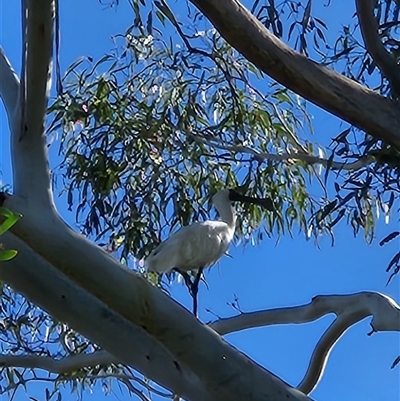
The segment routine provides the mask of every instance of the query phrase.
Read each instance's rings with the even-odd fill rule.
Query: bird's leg
[[[193,313],[197,318],[197,296],[199,287],[199,283],[202,275],[203,269],[204,268],[199,268],[199,269],[191,286],[191,293],[193,300]]]
[[[178,272],[183,278],[191,296],[193,300],[193,313],[197,318],[197,297],[199,285],[202,276],[203,268],[199,268],[199,269],[193,281],[192,281],[191,277],[188,273],[177,268],[176,268],[172,270],[174,270]]]
[[[176,268],[174,270],[178,272],[183,278],[187,287],[188,287],[189,291],[190,292],[192,288],[193,283],[189,274],[186,272]]]

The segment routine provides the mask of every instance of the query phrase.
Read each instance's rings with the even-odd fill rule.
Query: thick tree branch
[[[381,96],[375,92],[328,68],[318,64],[293,50],[268,31],[238,0],[190,0],[208,18],[214,26],[225,39],[245,57],[264,72],[286,87],[322,108],[379,139],[392,144],[400,150],[400,116],[397,103]]]
[[[400,96],[400,67],[392,56],[385,48],[378,33],[378,24],[374,12],[375,0],[356,0],[356,7],[362,36],[367,50],[371,57],[382,73],[385,78],[387,78],[398,96]]]
[[[21,85],[18,108],[18,115],[15,121],[9,121],[12,138],[13,182],[14,192],[19,195],[30,199],[31,203],[35,205],[39,214],[41,208],[45,209],[53,207],[47,156],[47,149],[44,134],[44,125],[51,80],[52,50],[54,14],[54,0],[26,0],[23,4],[23,18],[23,37],[24,41],[22,59]]]
[[[185,398],[196,401],[213,400],[198,378],[193,374],[182,364],[176,365],[176,359],[164,347],[140,328],[130,323],[108,308],[101,302],[86,291],[72,282],[13,235],[7,232],[1,239],[5,249],[17,249],[18,253],[16,257],[6,263],[0,263],[0,274],[1,280],[9,284],[16,291],[22,294],[34,303],[62,322],[66,322],[77,331],[114,355],[114,359],[131,366],[153,381]],[[107,354],[98,354],[99,360],[104,362],[108,359]],[[80,360],[76,359],[71,362],[78,364]],[[118,341],[115,341],[115,333],[118,333]],[[115,295],[115,287],[110,283]],[[97,274],[94,269],[93,277]],[[81,264],[77,260],[77,267]]]
[[[24,217],[10,230],[19,238],[79,286],[85,289],[122,317],[127,324],[136,326],[138,333],[142,330],[164,346],[173,355],[178,372],[186,367],[197,376],[210,395],[208,400],[231,401],[247,399],[251,395],[256,399],[273,399],[277,401],[302,401],[309,400],[305,395],[294,389],[223,341],[214,331],[203,325],[190,313],[180,305],[146,281],[141,276],[128,271],[103,250],[76,233],[66,226],[52,210],[44,214],[26,213],[27,207],[24,201],[15,197],[7,197],[4,206],[15,212],[20,212]],[[118,353],[111,347],[95,339],[93,332],[85,333],[71,323],[74,328],[122,360],[124,356]],[[109,321],[99,329],[112,338]]]
[[[2,48],[0,48],[0,95],[3,101],[9,121],[12,122],[15,116],[15,112],[17,107],[18,96],[19,90],[19,80],[17,75],[6,56]]]
[[[337,317],[318,342],[314,350],[306,373],[298,388],[306,394],[312,391],[320,379],[329,354],[333,346],[346,330],[354,324],[368,316],[372,316],[371,326],[374,332],[383,331],[400,331],[400,306],[392,299],[379,293],[369,292],[361,292],[356,294],[346,295],[316,296],[309,304],[296,307],[280,308],[249,313],[244,313],[238,316],[219,320],[209,325],[221,335],[250,328],[279,324],[298,324],[314,321],[327,314],[334,313]]]

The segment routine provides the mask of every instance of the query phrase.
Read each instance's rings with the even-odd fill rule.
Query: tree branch
[[[185,398],[196,401],[213,400],[198,378],[184,365],[180,363],[178,369],[175,358],[158,342],[139,328],[109,309],[105,305],[82,288],[73,283],[64,275],[60,273],[52,266],[9,232],[2,235],[2,243],[6,249],[17,249],[18,253],[16,257],[6,263],[0,263],[0,277],[16,291],[22,294],[60,321],[67,323],[77,331],[114,355],[114,359],[131,366],[153,381]],[[98,362],[107,360],[107,354],[97,354]],[[69,363],[79,365],[79,359],[74,359]],[[115,341],[115,333],[118,333],[118,341]]]
[[[106,351],[101,350],[88,354],[77,354],[65,357],[60,359],[56,359],[50,356],[36,355],[0,355],[0,367],[8,367],[30,369],[41,369],[51,374],[64,375],[73,372],[75,376],[77,371],[84,368],[94,367],[101,365],[120,364],[121,362]],[[131,374],[123,373],[103,373],[99,374],[84,375],[85,379],[100,380],[107,378],[114,378],[122,381],[126,384],[127,381],[135,381],[148,390],[161,396],[167,397],[170,395],[156,389],[143,380]]]
[[[94,367],[98,365],[108,365],[112,363],[119,363],[119,361],[112,355],[105,351],[97,351],[91,354],[79,354],[66,357],[58,360],[48,356],[30,355],[0,355],[0,366],[7,367],[29,368],[36,369],[43,369],[50,373],[59,374],[69,373],[86,367]]]
[[[304,161],[311,165],[320,164],[326,168],[328,167],[332,170],[338,170],[355,171],[360,169],[370,164],[375,161],[374,156],[366,156],[359,159],[353,162],[342,162],[334,161],[316,156],[304,153],[282,154],[273,154],[262,152],[255,158],[259,160],[288,161],[299,160]]]
[[[379,139],[392,144],[400,150],[400,119],[397,103],[381,96],[375,92],[332,70],[316,63],[304,56],[296,52],[273,35],[237,0],[190,0],[210,21],[223,37],[246,58],[261,70],[286,87],[322,108]]]
[[[51,80],[52,51],[54,12],[54,0],[25,0],[22,5],[23,23],[23,38],[24,42],[22,60],[21,85],[18,108],[18,123],[9,120],[12,139],[13,181],[14,193],[30,199],[32,207],[39,214],[41,209],[54,208],[53,203],[50,184],[50,179],[47,156],[47,150],[44,133],[44,125]]]
[[[267,395],[277,401],[305,401],[310,399],[290,386],[222,340],[214,331],[203,325],[190,313],[180,305],[149,283],[142,277],[127,270],[103,250],[80,235],[74,232],[51,210],[44,214],[26,213],[27,207],[23,199],[7,196],[4,206],[15,212],[19,212],[24,216],[10,231],[17,236],[77,285],[107,305],[106,316],[113,312],[120,316],[129,327],[135,327],[136,337],[146,334],[165,347],[173,357],[174,369],[178,371],[187,369],[194,374],[209,393],[207,400],[232,401],[247,399],[250,394],[261,399]],[[71,323],[74,328],[120,359],[126,361],[127,355],[121,354],[122,346],[105,343],[105,334],[109,335],[109,340],[114,338],[111,330],[112,322],[106,321],[97,330],[102,332],[102,343],[98,339],[96,333],[86,327],[85,333],[78,327]],[[142,341],[135,340],[138,348]],[[62,311],[51,314],[57,317]],[[42,275],[41,280],[47,280],[46,275]],[[64,321],[68,317],[64,309]],[[131,328],[130,339],[131,344],[133,336]],[[37,305],[39,300],[32,299]],[[130,347],[127,342],[124,347]]]
[[[26,86],[25,113],[24,120],[26,132],[21,133],[31,136],[40,137],[43,135],[46,112],[51,83],[51,75],[54,27],[54,17],[55,5],[54,0],[26,0],[26,12],[27,16],[26,25],[26,34],[24,38],[26,51],[23,57],[25,57],[25,68],[21,73]]]
[[[378,24],[374,12],[375,0],[356,0],[356,8],[362,36],[367,50],[375,63],[378,67],[385,78],[387,78],[397,95],[400,96],[400,68],[393,56],[388,52],[384,46],[378,33]]]
[[[75,372],[82,368],[94,367],[98,365],[108,365],[112,363],[116,364],[120,362],[116,358],[105,351],[97,351],[92,354],[79,354],[67,357],[57,360],[49,356],[31,355],[0,355],[0,367],[12,368],[35,369],[42,369],[49,373],[59,375],[66,375],[73,372],[75,378],[80,376]],[[112,378],[119,380],[132,392],[136,394],[143,394],[132,385],[131,381],[137,382],[147,390],[162,397],[166,397],[171,398],[171,394],[158,390],[150,385],[145,381],[131,374],[123,373],[109,373],[91,374],[81,373],[85,379],[94,381]],[[36,376],[33,380],[42,380],[44,379]],[[49,379],[55,381],[58,379]]]
[[[16,73],[12,67],[4,52],[0,46],[0,73],[1,77],[0,82],[0,95],[3,101],[9,121],[13,121],[17,105],[19,89],[19,79]]]
[[[307,394],[314,389],[322,375],[329,354],[333,346],[346,330],[357,322],[369,316],[373,317],[371,324],[373,331],[400,331],[400,306],[391,298],[379,293],[371,292],[361,292],[356,294],[319,296],[313,298],[311,303],[302,306],[283,308],[246,313],[234,317],[217,320],[209,326],[222,335],[250,328],[281,324],[296,324],[305,323],[316,320],[329,313],[334,313],[337,317],[318,342],[314,350],[306,374],[297,389]]]
[[[0,367],[30,369],[41,369],[51,374],[62,375],[67,375],[72,372],[75,378],[80,377],[90,380],[101,380],[111,378],[119,380],[125,384],[130,390],[134,388],[130,382],[133,381],[138,383],[152,393],[165,397],[171,398],[171,394],[158,390],[142,379],[130,373],[107,373],[103,372],[98,374],[87,374],[86,372],[78,373],[76,371],[83,368],[95,367],[98,365],[103,365],[116,364],[121,363],[113,356],[105,351],[101,350],[90,354],[78,354],[60,359],[56,359],[50,356],[36,355],[0,355]],[[43,379],[37,376],[33,379],[41,380]],[[57,379],[53,379],[55,382]]]

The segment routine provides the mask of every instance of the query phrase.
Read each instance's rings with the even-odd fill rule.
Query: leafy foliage
[[[127,261],[130,254],[140,260],[171,231],[194,220],[205,219],[209,213],[207,202],[215,191],[222,187],[237,187],[250,195],[269,196],[274,200],[275,209],[272,214],[250,205],[241,211],[237,234],[253,242],[262,239],[263,233],[279,235],[296,227],[306,235],[317,239],[324,231],[333,234],[333,227],[345,217],[356,235],[362,229],[368,242],[373,239],[376,216],[382,211],[387,217],[399,192],[399,154],[388,146],[358,133],[351,127],[340,133],[333,141],[323,178],[320,170],[300,155],[324,157],[326,151],[309,141],[311,129],[303,103],[285,89],[269,83],[262,73],[235,51],[207,24],[204,31],[178,20],[165,1],[156,1],[150,10],[145,2],[132,2],[136,20],[125,34],[115,37],[115,50],[94,64],[91,59],[82,59],[70,67],[64,79],[64,91],[49,109],[54,119],[48,131],[63,128],[61,151],[65,156],[63,175],[70,208],[77,204],[77,218],[84,232],[95,237],[111,251],[121,251],[120,256]],[[289,39],[295,31],[292,26],[300,27],[300,50],[306,53],[307,35],[313,31],[322,40],[323,21],[311,15],[309,3],[303,9],[300,3],[285,2],[273,11],[255,1],[253,9],[256,15],[279,36],[284,36],[283,24],[278,22],[289,6],[294,21],[288,32]],[[344,164],[354,161],[366,161],[354,169],[337,168],[338,160]],[[189,18],[202,20],[188,5]],[[172,28],[171,36],[167,42],[164,37]],[[334,173],[334,183],[327,179]]]
[[[270,152],[295,151],[301,147],[294,133],[296,129],[302,129],[307,117],[294,98],[281,88],[273,88],[267,96],[253,86],[254,75],[261,76],[258,71],[232,49],[211,29],[193,39],[199,43],[199,48],[189,47],[183,50],[181,44],[168,43],[148,35],[134,34],[131,27],[124,37],[126,46],[101,60],[96,66],[78,71],[76,66],[67,72],[64,94],[49,109],[56,115],[50,129],[56,129],[62,125],[64,131],[61,150],[66,156],[65,176],[68,181],[68,201],[71,207],[79,195],[78,216],[87,210],[83,226],[84,232],[101,237],[107,234],[113,250],[122,245],[122,257],[126,259],[130,251],[139,259],[159,242],[161,236],[181,225],[207,217],[207,201],[214,192],[222,187],[240,187],[243,193],[272,196],[276,205],[274,213],[265,212],[252,205],[245,209],[239,226],[243,235],[250,235],[253,229],[259,227],[268,234],[275,230],[279,234],[297,224],[304,232],[307,227],[306,215],[315,207],[306,190],[306,177],[314,174],[313,168],[301,161],[291,161],[278,164],[272,161],[262,162],[258,154]],[[107,72],[96,76],[96,70],[106,66]]]

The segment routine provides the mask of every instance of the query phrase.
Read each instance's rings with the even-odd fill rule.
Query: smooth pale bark
[[[62,322],[67,323],[77,331],[113,354],[118,362],[126,363],[136,369],[147,377],[173,392],[185,398],[196,401],[213,400],[198,378],[184,366],[178,369],[174,357],[158,342],[144,331],[126,320],[110,309],[87,291],[73,283],[66,277],[14,236],[7,232],[1,239],[6,249],[18,249],[18,256],[6,263],[0,263],[0,278],[26,297],[31,301]],[[115,297],[119,293],[114,289]],[[97,274],[94,266],[93,275]]]
[[[345,322],[347,318],[349,323],[355,317],[359,317],[359,320],[363,319],[368,316],[373,316],[371,326],[375,332],[386,331],[400,331],[400,306],[392,299],[386,295],[374,292],[366,291],[353,294],[317,296],[313,298],[311,302],[305,305],[290,307],[284,307],[245,313],[232,317],[219,319],[209,325],[215,330],[222,335],[251,328],[285,324],[302,324],[314,321],[328,314],[332,313],[341,318],[343,324],[351,325]]]
[[[5,108],[8,117],[8,121],[12,122],[14,118],[14,114],[17,107],[18,96],[19,90],[19,79],[16,73],[12,68],[10,63],[6,57],[4,53],[3,49],[0,48],[0,71],[1,75],[0,84],[0,92]]]
[[[209,325],[222,335],[245,329],[280,324],[299,324],[314,321],[327,314],[334,313],[337,317],[323,334],[315,347],[305,376],[297,388],[307,394],[314,389],[321,377],[330,352],[335,344],[345,332],[353,325],[368,316],[372,316],[371,325],[373,332],[386,331],[400,331],[400,307],[394,300],[380,293],[368,292],[361,292],[356,294],[315,296],[309,304],[300,306],[281,308],[245,313],[229,318],[221,319]]]
[[[131,323],[142,329],[166,347],[174,357],[177,369],[183,369],[180,364],[189,368],[199,379],[210,394],[211,399],[226,400],[242,400],[252,396],[258,400],[309,400],[306,396],[294,389],[229,345],[213,330],[203,325],[189,312],[140,276],[125,269],[114,259],[101,249],[70,229],[55,215],[50,210],[47,214],[37,215],[26,210],[24,200],[9,196],[4,205],[8,208],[23,215],[22,219],[13,227],[12,232],[74,282],[92,294],[110,308]],[[105,349],[114,354],[113,350]]]
[[[51,82],[51,75],[53,40],[54,11],[55,5],[54,0],[24,0],[22,7],[23,18],[22,25],[24,44],[23,42],[21,81],[17,106],[14,113],[14,121],[9,121],[12,132],[12,148],[13,186],[14,193],[25,198],[38,209],[54,208],[48,164],[46,141],[44,133],[44,125],[47,105]],[[13,150],[16,148],[20,149],[25,148],[23,152]],[[25,2],[27,7],[24,12]],[[35,168],[31,169],[34,164]]]
[[[339,162],[316,156],[304,152],[298,151],[291,153],[274,154],[266,152],[261,152],[248,146],[227,144],[221,140],[215,138],[209,140],[193,136],[194,140],[202,143],[206,143],[211,146],[221,149],[228,150],[232,152],[239,153],[249,154],[256,160],[260,162],[267,160],[277,161],[298,160],[302,160],[306,162],[310,165],[321,165],[325,167],[329,166],[330,170],[354,171],[362,168],[374,162],[375,160],[374,156],[369,155],[362,157],[354,162]]]
[[[318,106],[379,139],[392,144],[400,150],[400,113],[398,113],[398,103],[382,96],[377,93],[334,71],[307,58],[289,47],[276,37],[237,0],[190,0],[194,5],[207,17],[222,36],[229,43],[257,67],[283,85]]]

